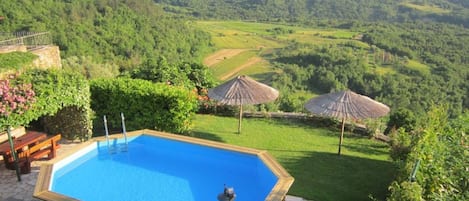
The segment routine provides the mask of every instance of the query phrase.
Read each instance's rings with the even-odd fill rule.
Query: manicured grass
[[[264,150],[272,154],[295,179],[294,185],[290,188],[289,194],[316,201],[367,200],[369,195],[379,199],[384,199],[389,184],[392,180],[395,172],[395,168],[388,158],[388,146],[383,143],[374,141],[364,137],[351,136],[346,134],[342,150],[342,156],[337,156],[339,129],[332,131],[307,124],[294,122],[290,120],[264,119],[244,119],[242,123],[242,133],[237,135],[237,119],[233,117],[221,117],[209,115],[197,115],[194,121],[195,127],[192,135],[196,137]]]

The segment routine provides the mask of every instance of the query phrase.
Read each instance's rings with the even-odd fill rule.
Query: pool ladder
[[[103,120],[104,118],[104,123],[105,131],[107,146],[109,153],[115,153],[119,150],[116,149],[120,148],[120,151],[125,152],[129,151],[128,150],[128,143],[126,130],[125,125],[125,119],[123,113],[121,113],[121,117],[123,132],[125,143],[123,144],[119,144],[112,146],[110,144],[108,127],[107,126],[107,122],[106,115],[104,115]]]

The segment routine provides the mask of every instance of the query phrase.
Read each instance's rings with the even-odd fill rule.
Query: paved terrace
[[[33,193],[40,167],[40,165],[44,161],[36,161],[32,162],[31,173],[27,174],[22,174],[21,177],[22,181],[18,183],[16,173],[14,170],[10,170],[6,169],[2,158],[0,155],[0,201],[39,201],[39,199],[33,198]],[[78,143],[69,142],[62,140],[60,141],[61,147],[57,153],[58,155],[62,154],[66,152]]]

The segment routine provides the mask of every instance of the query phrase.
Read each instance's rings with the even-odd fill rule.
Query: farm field
[[[242,123],[242,133],[237,135],[237,117],[221,117],[209,115],[197,115],[194,121],[195,127],[192,134],[195,137],[242,146],[265,150],[272,154],[295,179],[295,181],[288,194],[302,197],[308,200],[328,201],[369,200],[369,195],[382,200],[386,195],[388,186],[392,180],[395,173],[395,168],[389,158],[389,147],[384,143],[372,140],[366,137],[346,135],[341,156],[337,155],[338,138],[340,129],[325,129],[306,123],[295,122],[290,120],[245,118]]]
[[[273,68],[270,59],[272,53],[293,43],[300,43],[316,45],[341,44],[346,44],[361,48],[366,50],[370,48],[369,45],[359,40],[361,33],[351,31],[343,29],[316,29],[265,23],[234,21],[199,21],[194,24],[200,28],[210,33],[216,51],[211,54],[206,56],[203,63],[210,68],[216,79],[222,82],[242,74],[251,76],[262,82],[268,82],[270,77],[274,74],[282,72]],[[375,63],[374,54],[370,53],[366,58],[370,66],[370,72],[382,74],[393,73],[398,72],[390,66],[385,66]],[[410,60],[405,67],[425,74],[429,72],[429,67],[414,60]],[[284,30],[280,33],[274,33],[274,30]]]

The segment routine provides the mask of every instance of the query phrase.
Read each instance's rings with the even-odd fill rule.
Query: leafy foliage
[[[413,130],[416,124],[416,118],[414,114],[410,110],[403,108],[396,111],[391,114],[388,123],[387,128],[385,133],[387,134],[392,129],[398,129],[402,127],[405,131],[409,132]]]
[[[76,139],[87,140],[91,135],[91,123],[90,96],[88,82],[81,76],[75,73],[53,70],[41,70],[36,69],[26,71],[9,81],[2,82],[2,104],[8,103],[9,105],[3,114],[9,113],[9,115],[3,115],[0,119],[0,125],[3,130],[8,125],[14,126],[21,125],[26,125],[36,120],[42,119],[46,119],[43,124],[44,129],[50,133],[60,133],[68,139]],[[15,84],[11,87],[8,87],[10,82]],[[55,116],[58,112],[62,115]],[[75,108],[71,111],[70,107]]]
[[[379,21],[402,22],[418,20],[421,21],[426,21],[430,20],[440,22],[469,25],[468,10],[467,3],[459,0],[446,1],[442,0],[409,1],[403,0],[337,0],[333,1],[319,0],[292,1],[276,0],[233,0],[229,1],[207,0],[155,0],[156,2],[168,5],[166,10],[182,14],[191,15],[198,18],[235,19],[265,21],[275,22],[280,21],[314,23],[315,20],[310,19],[326,19],[331,23],[340,21],[353,19],[361,21]],[[174,8],[176,5],[178,9]]]
[[[396,183],[398,182],[393,182],[391,186],[390,185],[390,190],[392,193],[388,199],[386,200],[391,201],[423,201],[422,194],[422,188],[418,185],[420,184],[413,182],[405,181],[400,184]]]
[[[469,153],[467,150],[467,137],[469,117],[467,112],[455,120],[451,121],[447,119],[446,109],[443,107],[433,107],[426,117],[421,123],[413,136],[409,147],[410,151],[404,163],[401,167],[401,172],[396,182],[401,182],[408,180],[416,162],[420,160],[420,165],[416,174],[416,181],[422,189],[422,197],[426,200],[467,200],[469,187],[469,174],[467,174],[467,168]],[[391,195],[400,194],[399,188],[391,187]],[[412,190],[417,193],[416,189]]]
[[[86,79],[79,74],[60,70],[44,70],[34,69],[27,71],[21,75],[18,80],[22,82],[32,83],[33,89],[36,95],[36,101],[28,111],[21,115],[21,123],[28,123],[34,120],[44,119],[44,129],[50,133],[60,133],[68,139],[73,139],[88,140],[91,136],[92,125],[91,122],[92,113],[90,109],[90,98],[89,85]],[[56,116],[59,112],[61,115]]]
[[[148,80],[154,82],[165,83],[178,86],[183,86],[188,89],[192,89],[196,88],[199,94],[201,93],[201,90],[211,88],[215,86],[215,82],[209,70],[204,66],[200,64],[196,63],[182,62],[178,64],[171,64],[167,62],[166,58],[160,57],[156,59],[150,59],[145,62],[141,65],[129,72],[131,78]]]
[[[411,150],[412,143],[415,136],[411,134],[405,132],[405,129],[401,128],[402,129],[395,130],[390,133],[391,141],[390,143],[391,147],[390,155],[393,160],[399,163],[406,161],[407,157]]]
[[[80,57],[76,56],[72,56],[62,60],[62,65],[64,70],[78,72],[84,76],[88,79],[103,78],[110,78],[115,77],[119,75],[119,67],[117,64],[107,63],[103,63],[94,61],[93,57],[89,56],[82,56]]]
[[[126,122],[126,128],[133,130],[146,128],[176,133],[183,133],[188,131],[191,126],[191,119],[195,112],[197,104],[195,96],[192,92],[181,87],[172,86],[162,83],[156,84],[146,80],[123,78],[118,78],[114,79],[99,79],[91,81],[92,107],[98,117],[106,116],[111,130],[116,130],[121,128],[120,113],[124,113]],[[97,120],[94,125],[101,124]],[[102,119],[98,118],[96,120]]]
[[[115,64],[124,69],[133,67],[149,58],[159,55],[168,58],[171,63],[182,61],[196,61],[209,49],[209,35],[197,29],[185,20],[165,14],[163,10],[151,0],[92,0],[70,1],[42,0],[40,1],[10,1],[2,2],[0,13],[4,18],[0,23],[0,32],[32,32],[49,31],[52,36],[53,42],[60,47],[62,59],[74,56],[81,57],[93,57],[94,62]]]

